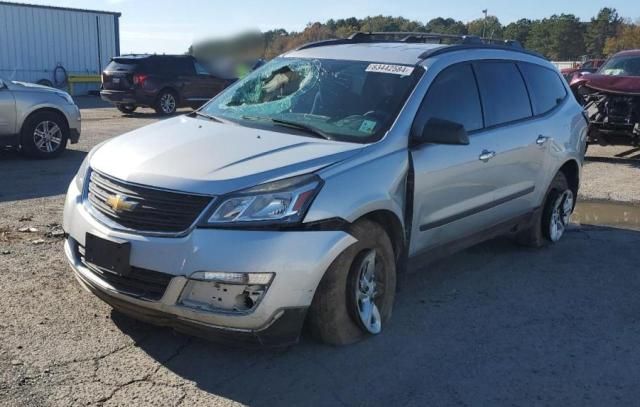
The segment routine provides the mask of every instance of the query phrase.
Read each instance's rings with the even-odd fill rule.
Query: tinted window
[[[552,70],[533,64],[521,63],[519,66],[526,80],[530,95],[535,115],[546,113],[556,107],[566,96],[566,90],[561,79],[557,73]]]
[[[171,75],[192,75],[195,71],[192,59],[187,58],[165,57],[158,57],[151,66],[151,70],[152,70],[160,74]]]
[[[114,58],[107,66],[104,71],[113,72],[129,72],[134,71],[136,67],[139,63],[139,61],[134,59]]]
[[[485,61],[474,65],[480,90],[485,117],[485,123],[487,127],[501,124],[525,118],[532,116],[531,107],[526,87],[521,75],[515,63],[503,61]]]
[[[476,84],[471,65],[463,64],[450,67],[439,74],[430,87],[418,113],[415,125],[422,129],[431,117],[452,121],[463,125],[467,131],[479,130],[483,127],[481,106]]]
[[[203,67],[200,63],[196,62],[194,62],[196,73],[199,75],[209,75],[209,73],[206,68]]]

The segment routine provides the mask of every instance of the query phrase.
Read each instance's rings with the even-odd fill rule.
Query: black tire
[[[132,114],[137,108],[137,106],[132,104],[116,104],[116,108],[121,112],[125,114]]]
[[[356,298],[362,262],[371,252],[375,250],[375,284],[377,292],[383,292],[373,299],[379,314],[380,330],[384,329],[385,324],[391,318],[396,286],[396,265],[392,243],[383,228],[376,223],[367,220],[354,223],[352,233],[359,240],[343,252],[331,265],[323,277],[317,289],[311,306],[309,310],[307,323],[313,337],[322,342],[333,345],[344,345],[353,343],[374,334],[366,328],[365,324],[359,316],[358,300]]]
[[[69,129],[66,121],[61,114],[49,111],[37,112],[29,116],[22,127],[20,140],[22,151],[29,157],[41,159],[45,159],[57,157],[65,151],[69,136]],[[48,128],[51,132],[51,136],[44,137],[40,135],[36,135],[36,130],[38,130],[38,134],[42,134],[42,129]],[[49,141],[42,141],[48,137]],[[57,132],[55,126],[60,130]],[[55,140],[59,140],[58,144]],[[56,147],[52,149],[48,147]]]
[[[570,209],[567,219],[570,215],[575,205],[575,200],[574,191],[571,190],[565,175],[563,172],[558,172],[549,186],[543,206],[532,222],[529,228],[519,233],[516,238],[517,242],[523,245],[531,247],[541,247],[551,243],[556,243],[563,236],[568,220],[563,222],[564,226],[559,236],[555,235],[552,230],[554,219],[554,211],[559,199],[570,199],[569,203]]]
[[[179,97],[174,91],[170,90],[161,91],[156,100],[154,108],[157,114],[165,116],[171,115],[175,113],[178,107],[178,103]],[[165,103],[166,97],[174,102],[169,104]]]

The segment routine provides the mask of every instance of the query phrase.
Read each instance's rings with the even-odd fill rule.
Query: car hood
[[[33,91],[58,92],[59,93],[64,91],[62,91],[54,88],[41,85],[32,83],[15,81],[11,81],[12,89],[16,90]]]
[[[561,74],[566,74],[576,72],[581,69],[579,68],[564,68],[560,70]]]
[[[623,94],[640,95],[640,77],[621,76],[594,74],[590,74],[582,76],[571,83],[572,87],[583,85],[595,90],[612,93]]]
[[[94,170],[128,182],[181,191],[216,195],[239,190],[270,181],[311,172],[346,159],[356,154],[365,147],[361,144],[337,142],[284,133],[244,127],[238,125],[218,123],[204,119],[181,116],[150,125],[115,138],[101,145],[91,156],[90,165]]]

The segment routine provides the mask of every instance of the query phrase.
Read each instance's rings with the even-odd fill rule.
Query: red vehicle
[[[606,61],[603,59],[589,59],[574,67],[561,69],[561,73],[570,83],[576,74],[581,75],[587,73],[593,73],[597,71],[602,65]]]
[[[595,74],[588,74],[574,78],[570,85],[578,101],[583,104],[586,113],[590,122],[589,141],[598,143],[602,145],[612,144],[640,146],[640,49],[619,52],[607,60]]]

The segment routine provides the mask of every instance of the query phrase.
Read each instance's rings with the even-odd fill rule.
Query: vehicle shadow
[[[0,198],[0,202],[46,197],[64,194],[87,153],[83,151],[68,149],[58,158],[47,160],[38,160],[28,158],[14,150],[0,150]]]
[[[111,104],[103,100],[98,96],[82,95],[84,96],[73,96],[74,101],[78,107],[82,110],[83,109],[95,109],[114,108]]]
[[[612,157],[594,156],[586,156],[584,161],[590,162],[594,162],[614,164],[624,164],[636,168],[640,168],[640,156],[636,158],[635,156],[628,158],[620,157],[616,156]]]
[[[171,331],[139,323],[114,312],[113,321],[122,331],[135,339],[136,345],[181,379],[189,380],[211,395],[254,406],[291,405],[468,405],[529,404],[533,400],[546,404],[582,404],[584,394],[576,388],[588,388],[591,401],[615,396],[618,401],[639,395],[630,375],[619,375],[620,363],[624,359],[626,367],[639,366],[640,356],[635,350],[640,330],[615,328],[631,316],[630,311],[640,309],[640,278],[635,271],[640,260],[640,232],[589,226],[586,230],[574,229],[558,244],[537,250],[518,247],[506,239],[497,239],[426,266],[424,270],[400,275],[393,318],[382,334],[354,345],[338,348],[319,344],[305,336],[298,346],[279,350],[237,349],[175,334]],[[602,380],[615,380],[616,388],[599,386]]]

